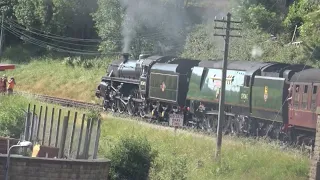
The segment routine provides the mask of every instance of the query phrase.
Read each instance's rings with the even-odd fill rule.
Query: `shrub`
[[[151,179],[158,180],[186,180],[187,178],[188,171],[187,166],[187,160],[185,157],[179,156],[173,156],[169,158],[165,158],[163,157],[159,158],[158,157],[151,170],[149,178]]]
[[[156,152],[152,151],[151,146],[148,141],[144,138],[134,137],[125,137],[119,140],[121,141],[113,147],[110,151],[109,157],[111,160],[110,178],[108,179],[115,180],[144,180],[148,179],[149,170],[156,156]]]
[[[0,96],[0,136],[16,138],[19,138],[20,134],[23,132],[24,128],[25,114],[24,109],[26,109],[27,105],[27,100],[19,96]]]

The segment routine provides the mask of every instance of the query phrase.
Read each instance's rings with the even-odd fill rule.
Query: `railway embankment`
[[[153,151],[158,152],[151,166],[148,176],[152,179],[168,179],[172,178],[179,179],[280,179],[307,179],[309,170],[309,162],[308,157],[296,150],[281,147],[276,143],[262,140],[258,141],[253,139],[224,136],[222,154],[222,163],[220,164],[214,161],[213,156],[215,148],[215,138],[207,136],[198,136],[191,133],[176,133],[170,129],[147,126],[145,124],[123,118],[106,115],[102,123],[99,150],[99,156],[110,158],[112,163],[116,157],[112,157],[113,150],[122,139],[128,137],[135,137],[138,139],[147,139]],[[9,115],[11,110],[21,107],[27,107],[27,103],[34,100],[21,97],[1,97],[0,111],[5,108],[7,114],[2,113],[0,119]],[[57,106],[52,104],[48,106]]]

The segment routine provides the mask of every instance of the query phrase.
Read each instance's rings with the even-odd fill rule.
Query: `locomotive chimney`
[[[129,53],[123,53],[122,56],[124,64],[125,63],[129,60]]]

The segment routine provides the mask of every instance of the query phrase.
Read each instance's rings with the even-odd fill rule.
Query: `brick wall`
[[[21,157],[15,156],[13,155],[10,159],[10,170],[9,172],[10,180],[107,180],[107,176],[109,172],[110,162],[109,160],[78,160],[56,159],[37,158]],[[4,155],[0,155],[0,179],[4,179],[5,172],[5,168],[7,157]]]
[[[20,141],[16,139],[8,138],[0,137],[0,154],[6,154],[7,152],[8,143],[7,143],[9,139],[10,145],[9,147],[18,143]],[[15,149],[13,149],[12,152],[15,152]]]

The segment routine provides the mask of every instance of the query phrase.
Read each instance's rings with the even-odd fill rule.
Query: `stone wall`
[[[10,168],[9,172],[10,180],[107,180],[110,166],[110,160],[77,160],[57,159],[35,158],[25,157],[21,157],[13,155],[10,159]],[[7,158],[5,155],[0,155],[0,179],[4,179],[6,162]]]

